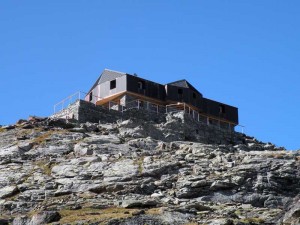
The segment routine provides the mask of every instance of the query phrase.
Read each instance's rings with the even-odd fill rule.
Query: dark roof
[[[105,82],[110,81],[122,76],[126,75],[130,75],[122,72],[115,71],[107,69],[104,69],[104,70],[92,87],[89,91],[88,93],[89,93],[99,84],[101,84]],[[173,82],[169,83],[166,85],[178,86],[176,87],[187,88],[191,89],[196,92],[197,92],[201,95],[202,95],[199,91],[190,84],[187,80],[183,79],[184,80],[180,80]],[[145,80],[146,79],[140,78],[141,79]],[[135,75],[131,75],[132,77],[133,76]]]
[[[89,91],[88,93],[89,93],[99,84],[116,79],[118,77],[120,77],[126,75],[126,73],[115,71],[107,69],[104,69],[104,71],[102,73],[96,81],[92,87]]]
[[[187,80],[183,79],[184,80],[180,80],[173,82],[166,84],[169,85],[180,87],[183,88],[188,88],[193,90],[197,92],[202,95],[197,89],[190,84]]]
[[[184,78],[183,80],[180,80],[173,82],[167,84],[170,85],[186,88],[190,88],[189,84]]]

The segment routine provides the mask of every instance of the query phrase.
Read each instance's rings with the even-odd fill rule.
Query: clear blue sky
[[[206,97],[239,107],[240,123],[246,126],[245,132],[263,141],[269,141],[289,149],[300,149],[300,121],[299,78],[300,40],[300,0],[250,0],[246,1],[236,0],[199,0],[195,1],[161,0],[62,0],[40,1],[2,0],[0,4],[0,65],[1,89],[0,124],[4,125],[16,122],[19,118],[26,118],[30,115],[46,116],[52,113],[53,105],[65,97],[79,90],[87,91],[104,68],[130,73],[136,73],[140,76],[158,82],[165,83],[184,78],[191,82]]]

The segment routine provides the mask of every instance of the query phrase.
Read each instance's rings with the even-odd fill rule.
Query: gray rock
[[[32,143],[28,142],[22,142],[24,143],[19,143],[18,145],[19,149],[25,152],[26,152],[32,149],[33,145]]]
[[[74,151],[75,155],[80,156],[92,155],[93,153],[93,149],[89,148],[89,145],[85,143],[78,143],[80,144],[76,144],[74,147]]]
[[[106,181],[113,182],[121,181],[124,179],[133,177],[139,174],[139,167],[138,162],[136,162],[132,160],[126,159],[127,160],[122,160],[114,163],[110,165],[107,169],[103,171],[104,180]]]
[[[0,189],[0,199],[2,199],[13,196],[14,195],[17,193],[18,193],[18,189],[17,186],[6,186],[8,187],[4,187]]]
[[[122,207],[125,208],[141,208],[152,207],[156,207],[158,204],[158,202],[154,200],[124,200],[122,203]]]
[[[29,224],[31,225],[35,225],[46,224],[59,221],[61,218],[60,214],[58,212],[54,211],[44,211],[37,214],[33,215]]]
[[[0,149],[0,157],[14,156],[15,157],[20,156],[22,154],[22,150],[17,146],[14,146],[12,147]]]
[[[69,178],[76,177],[78,173],[78,169],[76,165],[57,165],[53,167],[51,173],[56,177],[64,177]]]
[[[278,224],[286,224],[295,225],[299,224],[300,216],[300,205],[299,196],[298,196],[293,203],[294,204],[291,204],[289,209],[284,215],[280,221],[278,221]]]
[[[210,188],[213,190],[217,190],[230,189],[236,186],[236,184],[229,181],[230,180],[225,180],[221,181],[219,180],[217,181],[216,181],[212,183]]]
[[[13,220],[12,225],[28,225],[30,223],[30,219],[26,216],[21,216],[17,217]]]

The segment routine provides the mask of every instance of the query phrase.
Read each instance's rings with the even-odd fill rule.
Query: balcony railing
[[[220,129],[224,129],[233,130],[235,126],[237,132],[244,133],[245,126],[241,125],[235,125],[226,121],[221,118],[213,117],[199,112],[195,110],[188,105],[184,103],[180,103],[167,105],[160,105],[149,101],[145,101],[140,99],[137,99],[132,101],[127,102],[123,105],[118,102],[110,101],[105,105],[109,110],[113,110],[118,111],[122,113],[129,110],[135,109],[139,110],[143,110],[157,114],[162,113],[167,113],[184,112],[190,116],[193,119],[199,123],[207,125],[216,127]],[[69,96],[58,103],[54,105],[54,115],[59,113],[64,110],[66,110],[74,103],[79,100],[88,100],[84,98],[87,96],[90,97],[87,93],[79,91]],[[92,98],[97,100],[102,99],[98,96],[92,95]]]

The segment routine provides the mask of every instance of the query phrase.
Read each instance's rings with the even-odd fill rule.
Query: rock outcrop
[[[120,118],[114,122],[104,120],[99,123],[68,123],[64,120],[43,118],[19,121],[16,125],[0,127],[0,224],[108,224],[112,225],[139,224],[191,225],[198,224],[225,225],[268,224],[299,224],[300,216],[299,194],[300,190],[300,156],[298,151],[291,152],[270,143],[263,143],[245,135],[211,128],[196,123],[186,115],[177,112],[155,118],[140,112],[130,112],[139,116]]]

